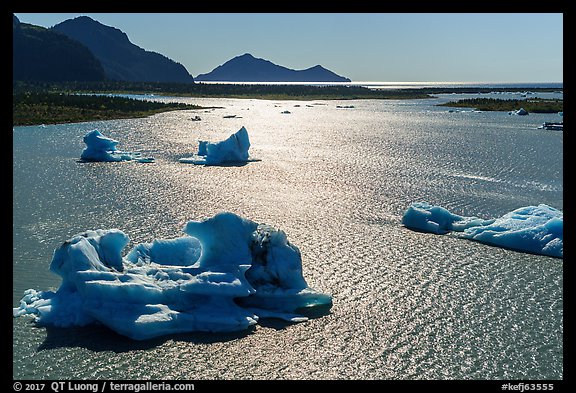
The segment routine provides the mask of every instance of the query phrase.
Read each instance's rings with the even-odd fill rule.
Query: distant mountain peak
[[[76,17],[60,23],[65,23],[65,22],[69,23],[73,21],[81,23],[89,23],[100,24],[100,23],[88,16],[81,15],[81,16]]]
[[[98,22],[90,17],[88,16],[82,15],[77,17],[72,19],[72,20],[83,21],[90,21],[97,24],[101,24],[102,23]]]
[[[112,26],[105,25],[91,18],[91,17],[82,15],[72,19],[66,20],[54,26],[53,29],[58,31],[74,29],[78,29],[86,31],[91,31],[93,34],[97,32],[108,35],[116,40],[124,41],[133,45],[130,41],[126,33],[119,29]]]
[[[249,53],[245,53],[235,57],[206,74],[201,74],[194,78],[198,81],[219,81],[242,82],[350,82],[350,79],[338,75],[320,65],[316,65],[307,69],[301,70],[294,70],[283,66],[277,65],[268,60],[255,57]]]

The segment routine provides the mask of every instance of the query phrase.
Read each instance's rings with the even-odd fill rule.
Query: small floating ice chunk
[[[199,141],[198,153],[191,157],[180,158],[178,162],[185,163],[190,163],[200,165],[219,165],[229,163],[244,163],[249,161],[249,155],[248,151],[250,147],[250,143],[248,133],[244,126],[224,141],[214,143],[206,141]]]
[[[426,202],[418,202],[412,204],[404,214],[402,222],[406,227],[417,230],[438,234],[445,234],[453,230],[460,231],[472,226],[486,225],[494,220],[484,220],[474,217],[465,217],[451,213],[445,208],[438,206],[433,206]]]
[[[124,258],[121,254],[130,238],[118,229],[86,231],[64,242],[54,253],[50,269],[62,277],[62,282],[57,292],[26,290],[18,308],[13,309],[13,316],[32,315],[39,325],[67,327],[100,323],[121,334],[134,339],[141,340],[168,334],[196,331],[223,332],[243,330],[257,323],[259,318],[273,317],[301,323],[317,310],[325,312],[333,305],[331,295],[319,293],[309,287],[303,277],[301,254],[297,247],[289,243],[284,232],[267,225],[257,223],[231,213],[221,213],[207,220],[188,222],[184,229],[188,236],[172,239],[157,239],[150,243],[137,244]]]
[[[563,258],[563,212],[544,204],[533,206],[522,207],[495,219],[485,220],[474,217],[465,217],[454,214],[441,207],[431,205],[425,202],[418,202],[411,205],[404,214],[402,222],[407,228],[438,234],[443,234],[453,231],[461,232],[461,237],[500,247],[526,252]]]
[[[515,111],[510,111],[509,114],[512,115],[526,115],[530,114],[523,108],[521,108]]]
[[[143,157],[139,158],[136,158],[136,161],[140,163],[151,163],[155,162],[155,159],[152,157]]]
[[[118,151],[116,146],[119,142],[102,134],[98,130],[94,130],[87,133],[83,138],[84,142],[87,146],[83,151],[81,155],[81,160],[93,162],[117,162],[134,160],[138,162],[154,162],[154,157],[143,157],[140,152]]]
[[[120,159],[112,156],[112,153],[118,152],[116,146],[119,142],[102,134],[98,130],[94,130],[87,133],[83,138],[83,140],[86,146],[81,155],[81,159],[87,161],[120,161]]]

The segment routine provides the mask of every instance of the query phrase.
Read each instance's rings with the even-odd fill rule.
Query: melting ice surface
[[[26,290],[18,308],[13,308],[14,317],[28,314],[33,315],[38,324],[61,327],[82,326],[94,323],[100,323],[132,339],[141,340],[168,334],[196,331],[223,332],[243,330],[257,323],[259,317],[274,317],[293,322],[305,321],[307,312],[329,310],[332,304],[331,296],[317,292],[309,288],[302,274],[301,255],[299,249],[288,241],[284,232],[267,225],[259,224],[231,213],[220,213],[202,222],[189,221],[183,230],[187,236],[138,244],[124,257],[120,254],[129,241],[129,236],[117,229],[93,230],[79,234],[64,242],[54,253],[49,270],[63,277],[61,285],[57,292]]]
[[[83,151],[81,155],[81,160],[85,161],[108,162],[114,162],[134,160],[140,162],[153,162],[155,158],[149,157],[143,157],[140,152],[127,152],[117,150],[116,146],[119,142],[102,134],[98,130],[94,130],[87,133],[83,138],[84,141],[87,146]]]
[[[240,130],[230,136],[226,140],[214,143],[206,141],[199,141],[198,153],[190,157],[185,157],[178,160],[183,163],[189,163],[201,165],[218,165],[228,163],[244,163],[249,161],[249,151],[250,143],[247,130],[243,126]]]
[[[461,237],[500,247],[526,252],[563,258],[563,212],[544,204],[519,208],[496,219],[485,220],[474,217],[466,217],[454,214],[441,207],[431,205],[425,202],[412,203],[405,213],[402,220],[403,225],[409,228],[437,234],[443,234],[453,231],[462,232]]]

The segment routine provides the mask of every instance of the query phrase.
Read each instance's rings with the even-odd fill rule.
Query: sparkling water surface
[[[28,318],[13,319],[13,379],[559,379],[563,378],[563,260],[497,248],[448,235],[442,236],[411,231],[400,225],[403,212],[414,201],[428,201],[461,215],[494,218],[522,206],[544,204],[563,209],[563,133],[536,128],[546,121],[562,121],[558,114],[509,115],[505,112],[453,112],[433,105],[456,97],[449,95],[427,100],[290,101],[178,98],[183,101],[221,109],[170,112],[139,119],[13,128],[13,306],[17,306],[25,289],[55,289],[61,278],[48,271],[53,250],[73,235],[88,229],[120,228],[132,238],[125,252],[137,243],[182,236],[184,223],[227,211],[281,228],[302,252],[304,276],[311,287],[334,296],[331,314],[290,326],[275,320],[264,321],[253,330],[234,334],[191,333],[136,343],[103,327],[63,329],[35,327]],[[241,166],[205,167],[179,163],[177,159],[196,153],[199,139],[216,141],[224,139],[245,125],[251,138],[251,157],[261,160]],[[157,159],[154,163],[78,163],[84,144],[81,137],[93,128],[119,141],[118,149],[140,151]]]

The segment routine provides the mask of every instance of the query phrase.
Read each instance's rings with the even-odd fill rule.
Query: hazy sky
[[[290,68],[303,69],[319,64],[354,81],[443,81],[466,82],[563,82],[563,15],[559,13],[421,13],[404,14],[400,13],[326,13],[245,13],[239,14],[183,13],[179,14],[159,13],[102,13],[94,14],[48,13],[16,13],[21,22],[50,27],[62,21],[82,15],[86,15],[106,25],[115,27],[125,32],[133,43],[145,49],[158,52],[184,65],[193,76],[210,71],[233,57],[247,53]]]

